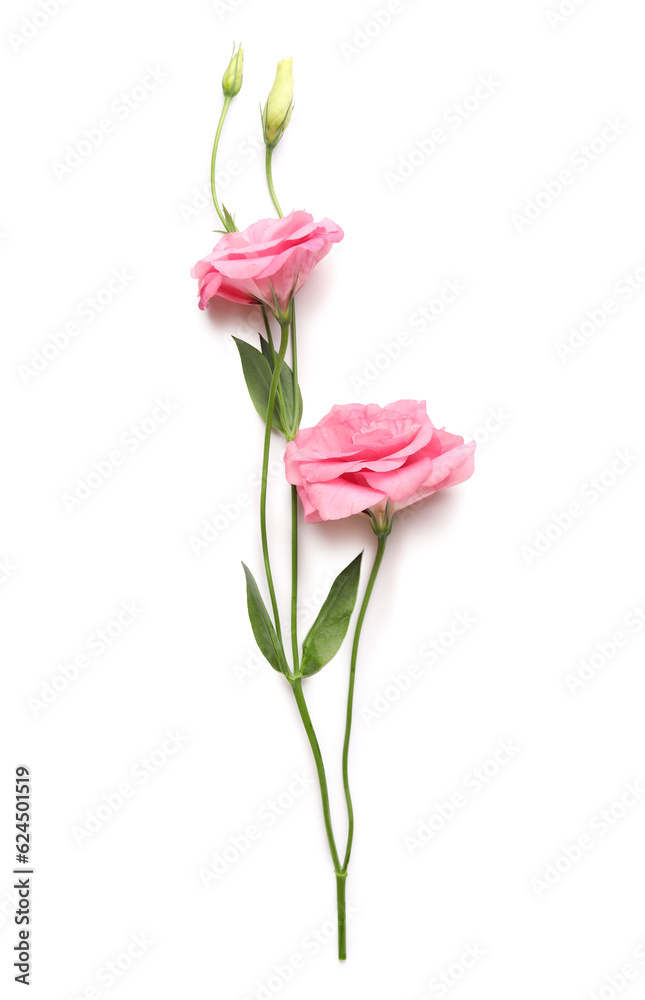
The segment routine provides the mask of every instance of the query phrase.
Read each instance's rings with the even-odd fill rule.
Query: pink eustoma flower
[[[379,522],[401,509],[417,502],[440,490],[462,483],[473,474],[475,444],[435,426],[427,415],[425,401],[401,400],[383,407],[373,404],[353,404],[337,405],[313,427],[301,429],[294,440],[287,444],[285,458],[287,480],[297,488],[308,522],[341,519],[357,513],[370,511]]]
[[[292,295],[303,286],[320,260],[326,256],[332,245],[343,238],[343,231],[330,220],[326,218],[316,223],[308,212],[294,211],[282,218],[260,220],[243,231],[225,234],[210,254],[196,264],[191,273],[199,282],[199,307],[205,310],[211,298],[217,296],[239,303],[265,305],[276,313],[276,303],[281,314],[286,314]]]

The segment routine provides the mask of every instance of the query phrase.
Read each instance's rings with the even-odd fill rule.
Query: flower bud
[[[228,67],[222,79],[222,87],[225,96],[231,98],[237,95],[241,89],[243,77],[243,51],[240,44],[236,53],[234,46],[234,51]]]
[[[264,107],[262,118],[265,144],[271,149],[279,142],[290,121],[293,107],[293,81],[292,58],[282,60],[278,63],[275,80]]]

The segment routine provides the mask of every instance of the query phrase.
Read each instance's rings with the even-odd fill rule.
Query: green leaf
[[[280,380],[285,406],[287,422],[292,426],[298,425],[302,417],[303,409],[303,400],[299,385],[297,390],[298,402],[298,409],[297,420],[294,420],[293,409],[293,371],[284,361],[281,370]],[[260,333],[261,350],[269,365],[272,373],[274,364],[271,348],[267,340]]]
[[[246,565],[242,563],[246,577],[248,613],[254,636],[260,650],[273,668],[280,672],[287,673],[288,670],[273,623],[270,618],[256,582],[251,572]]]
[[[340,573],[332,585],[328,596],[304,641],[301,671],[304,676],[313,675],[334,657],[343,642],[356,601],[362,556],[362,552]]]
[[[233,217],[224,205],[222,203],[222,210],[224,215],[225,223],[227,228],[227,232],[234,232],[238,231],[238,230]]]
[[[267,339],[260,334],[259,335],[261,346],[261,351],[263,355],[266,359],[272,371],[273,371],[274,357],[274,353],[271,348]]]
[[[233,337],[240,355],[245,380],[252,401],[259,415],[266,421],[272,372],[272,368],[264,355],[254,347],[241,339]],[[276,398],[276,405],[274,409],[272,425],[275,429],[284,432],[280,418]]]

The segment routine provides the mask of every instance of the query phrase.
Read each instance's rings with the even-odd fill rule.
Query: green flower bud
[[[266,102],[262,116],[265,145],[272,150],[280,140],[290,121],[293,108],[293,81],[292,58],[282,60],[278,63],[275,80]]]
[[[243,51],[241,45],[235,53],[235,47],[228,67],[222,79],[222,87],[225,96],[231,98],[237,95],[241,89],[243,77]]]

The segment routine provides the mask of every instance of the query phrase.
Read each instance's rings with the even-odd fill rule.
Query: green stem
[[[296,486],[291,486],[292,512],[292,592],[291,615],[291,626],[294,672],[297,673],[299,668],[299,659],[297,629],[298,566],[298,496]],[[296,437],[300,420],[298,409],[297,341],[296,336],[295,302],[291,303],[291,334],[293,385],[293,401],[294,425],[288,432],[290,440]]]
[[[269,560],[266,514],[269,453],[276,394],[280,373],[287,349],[289,338],[289,324],[284,324],[281,328],[282,333],[280,347],[271,379],[267,409],[263,454],[260,506],[260,524],[263,556],[266,576],[271,599],[277,635],[281,642],[281,630],[278,606],[275,591]]]
[[[347,872],[340,873],[336,872],[337,896],[338,934],[338,957],[340,961],[346,960],[346,890]]]
[[[340,872],[340,862],[332,827],[328,789],[325,770],[320,749],[303,693],[301,680],[297,678],[291,682],[296,701],[312,750],[318,775],[321,794],[325,827],[331,855],[335,872]]]
[[[261,308],[262,313],[273,366],[275,366],[276,357],[272,334],[267,312],[266,306],[262,305]],[[280,416],[282,425],[286,434],[288,430],[286,426],[286,410],[281,380],[278,380],[277,394]]]
[[[387,534],[379,534],[376,555],[356,624],[352,650],[347,705],[346,723],[342,762],[343,780],[348,813],[348,829],[347,846],[342,870],[346,872],[350,859],[354,828],[354,816],[349,784],[348,765],[350,737],[351,733],[354,689],[357,658],[360,639],[363,623],[374,586],[385,551]]]
[[[293,672],[298,674],[299,666],[299,651],[297,629],[298,572],[298,499],[297,488],[292,485],[291,490],[292,539],[292,581],[291,604],[291,632],[293,659]]]
[[[294,439],[298,431],[301,415],[299,414],[298,399],[299,386],[298,385],[298,364],[297,349],[296,326],[295,299],[292,303],[291,314],[291,333],[292,355],[293,391],[294,417],[294,426],[291,430],[291,437]]]
[[[218,147],[223,126],[231,101],[231,96],[226,96],[224,102],[217,128],[213,146],[211,161],[211,171],[210,175],[212,196],[215,208],[222,223],[228,232],[228,227],[225,217],[221,209],[217,198],[215,178],[216,160]]]
[[[279,217],[283,218],[283,213],[277,198],[274,187],[272,175],[272,162],[273,148],[267,146],[266,151],[265,164],[267,181],[271,197]]]
[[[265,329],[273,361],[275,362],[275,351],[271,329],[266,306],[262,304],[261,309],[263,317]]]

